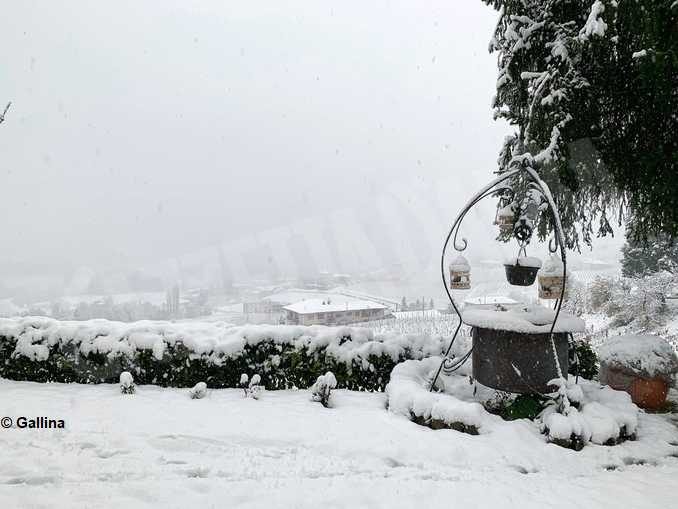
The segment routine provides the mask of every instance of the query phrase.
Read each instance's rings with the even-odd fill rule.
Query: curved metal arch
[[[464,323],[461,312],[447,285],[445,265],[445,255],[450,240],[454,234],[453,246],[459,251],[463,251],[467,245],[466,239],[462,238],[464,245],[462,249],[457,249],[457,233],[466,214],[482,199],[501,190],[496,187],[500,184],[523,171],[527,172],[532,180],[531,184],[535,184],[539,189],[546,200],[553,216],[554,224],[554,238],[549,240],[549,252],[554,253],[560,248],[563,265],[563,279],[561,296],[556,302],[554,319],[549,332],[551,345],[559,379],[563,377],[562,371],[555,346],[553,335],[554,328],[560,313],[565,292],[567,275],[566,266],[566,256],[562,233],[562,227],[554,199],[547,185],[531,167],[520,164],[516,168],[503,174],[485,186],[470,199],[455,219],[446,237],[442,250],[440,267],[442,280],[446,293],[459,320],[450,344],[446,350],[440,365],[431,383],[430,392],[434,389],[436,382],[442,370],[450,373],[460,368],[470,357],[473,350],[473,346],[458,359],[450,358],[449,355],[461,327]],[[557,245],[552,251],[552,243],[554,239]]]

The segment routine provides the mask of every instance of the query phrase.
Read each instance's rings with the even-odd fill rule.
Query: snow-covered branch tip
[[[11,105],[11,101],[9,102],[8,102],[4,109],[3,113],[0,116],[0,124],[4,122],[6,113],[7,113]]]

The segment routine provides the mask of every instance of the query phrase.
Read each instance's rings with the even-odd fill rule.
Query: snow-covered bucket
[[[508,261],[504,265],[506,274],[507,282],[512,285],[517,286],[529,286],[533,284],[536,278],[538,272],[541,266],[541,259],[534,257],[521,256],[523,257],[514,258]]]

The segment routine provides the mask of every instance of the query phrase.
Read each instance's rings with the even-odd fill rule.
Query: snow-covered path
[[[619,507],[674,507],[678,475],[678,429],[666,420],[641,416],[640,440],[615,447],[588,446],[579,454],[545,443],[532,424],[523,421],[488,435],[471,436],[448,430],[433,431],[386,412],[384,395],[338,391],[333,395],[334,408],[328,409],[310,401],[308,391],[266,392],[261,400],[244,399],[239,390],[212,390],[204,400],[190,400],[186,390],[142,386],[134,396],[124,396],[112,385],[93,386],[12,382],[0,379],[0,416],[44,416],[66,420],[66,430],[0,429],[0,508],[54,507],[378,507],[401,508],[444,506],[453,507]]]

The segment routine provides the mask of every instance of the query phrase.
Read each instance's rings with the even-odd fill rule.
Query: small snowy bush
[[[240,384],[244,391],[246,397],[255,399],[259,399],[264,392],[265,388],[261,383],[261,376],[258,374],[254,374],[250,379],[247,374],[243,373],[240,379]]]
[[[135,394],[135,386],[134,382],[133,377],[128,371],[124,371],[126,372],[121,373],[119,378],[120,388],[122,394]]]
[[[243,373],[240,378],[240,387],[243,388],[244,393],[247,398],[247,392],[249,385],[249,376],[245,373]]]
[[[597,379],[598,373],[598,357],[588,341],[582,340],[575,340],[571,346],[572,359],[570,361],[569,373],[573,375],[577,375],[589,380],[593,380]]]
[[[205,382],[199,382],[189,392],[191,399],[201,399],[206,396],[207,392],[207,386]]]
[[[312,396],[312,400],[319,402],[326,408],[329,406],[329,398],[330,398],[332,389],[336,388],[337,384],[336,378],[332,372],[329,371],[324,375],[319,376],[314,384],[311,388]]]

